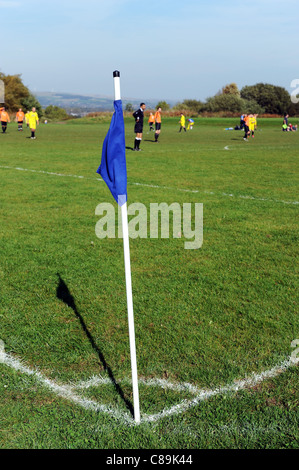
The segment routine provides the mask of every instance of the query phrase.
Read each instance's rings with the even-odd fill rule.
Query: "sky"
[[[171,100],[177,102],[187,99],[205,100],[214,95],[226,84],[236,83],[240,89],[244,86],[262,82],[284,87],[292,94],[291,82],[299,77],[298,47],[299,4],[298,0],[193,0],[104,0],[0,0],[0,20],[2,41],[0,55],[0,71],[5,74],[21,74],[23,82],[33,92],[48,91],[92,95],[113,96],[113,70],[119,70],[121,74],[121,93],[123,98]]]

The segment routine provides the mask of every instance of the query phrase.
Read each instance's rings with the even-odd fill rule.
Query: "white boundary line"
[[[93,400],[88,399],[73,392],[73,388],[67,385],[59,385],[54,381],[46,378],[36,369],[31,369],[27,366],[23,365],[21,361],[6,353],[0,349],[0,362],[15,370],[27,375],[33,376],[36,380],[55,394],[76,404],[82,407],[82,408],[96,412],[100,412],[110,414],[115,418],[135,422],[131,418],[124,413],[118,411],[108,406],[100,404]]]
[[[264,371],[258,374],[254,374],[242,380],[237,380],[232,384],[220,387],[213,390],[202,390],[190,384],[173,384],[165,380],[153,379],[139,379],[139,383],[148,386],[153,386],[171,389],[177,391],[187,391],[197,396],[190,400],[183,399],[180,403],[169,408],[164,408],[161,412],[150,415],[143,415],[139,423],[152,423],[173,415],[182,413],[198,405],[203,401],[217,395],[223,395],[253,387],[265,380],[276,377],[298,363],[299,358],[291,357],[269,370]],[[129,414],[89,399],[76,393],[74,390],[79,389],[86,389],[92,386],[95,386],[111,384],[111,380],[100,377],[94,377],[84,382],[80,382],[76,385],[62,385],[45,377],[36,369],[32,369],[22,364],[22,362],[4,351],[4,344],[0,340],[0,362],[13,369],[20,372],[34,377],[37,381],[59,397],[66,399],[87,410],[109,414],[117,420],[121,420],[127,424],[136,425],[135,421]]]
[[[162,412],[144,417],[143,422],[154,422],[166,417],[176,414],[184,412],[197,405],[201,402],[207,400],[212,397],[218,395],[223,395],[254,387],[267,379],[273,378],[284,372],[291,367],[298,363],[298,360],[291,357],[289,359],[276,366],[269,370],[262,372],[259,374],[252,374],[252,376],[242,380],[236,381],[233,384],[220,387],[214,390],[201,390],[193,400],[184,400],[180,403],[168,409],[164,409]]]
[[[83,176],[71,174],[65,174],[40,170],[28,169],[19,167],[15,167],[7,166],[0,165],[0,169],[7,169],[20,171],[24,171],[55,176],[64,177],[68,177],[80,179],[97,180],[103,182],[102,178],[94,178]],[[142,187],[161,189],[190,193],[202,193],[212,195],[217,195],[217,193],[210,191],[203,191],[188,189],[170,187],[136,182],[128,182],[129,185],[141,186]],[[299,201],[288,201],[266,198],[257,197],[245,195],[236,195],[223,192],[219,194],[225,197],[229,197],[260,201],[269,202],[273,202],[290,205],[298,205]]]

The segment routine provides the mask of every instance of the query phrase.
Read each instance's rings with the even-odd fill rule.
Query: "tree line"
[[[296,100],[298,103],[293,103],[290,95],[287,90],[282,87],[264,83],[260,83],[250,86],[244,86],[240,91],[234,82],[225,86],[214,96],[209,98],[204,102],[199,101],[192,99],[187,99],[180,103],[178,103],[171,109],[186,109],[194,112],[198,114],[205,113],[219,113],[221,112],[236,113],[268,114],[273,115],[283,115],[285,112],[291,116],[299,115],[299,102],[298,95]]]
[[[203,113],[245,113],[279,115],[286,113],[292,116],[299,116],[299,95],[296,100],[298,103],[293,102],[290,95],[287,90],[282,87],[264,83],[260,83],[250,86],[244,86],[240,91],[235,83],[226,85],[214,96],[207,98],[205,102],[199,101],[195,99],[186,99],[172,107],[165,101],[161,101],[156,105],[161,107],[164,112],[171,109],[174,111],[187,111],[195,115],[199,115]],[[68,119],[67,113],[64,109],[57,106],[48,106],[44,111],[36,98],[23,83],[20,75],[6,75],[0,72],[0,80],[3,81],[5,89],[5,103],[0,103],[5,105],[10,112],[16,112],[20,107],[29,111],[32,107],[36,107],[39,117],[43,115],[50,120],[53,119]],[[127,104],[126,111],[128,111],[130,104]]]

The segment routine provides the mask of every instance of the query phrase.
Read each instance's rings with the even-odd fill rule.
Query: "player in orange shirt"
[[[152,112],[150,112],[149,119],[148,118],[149,130],[151,130],[149,131],[154,130],[153,123],[154,125],[155,120],[154,116]]]
[[[21,108],[20,108],[18,112],[16,114],[16,119],[18,123],[18,131],[23,131],[23,127],[24,115],[25,117],[24,113]]]
[[[155,142],[158,142],[158,140],[161,130],[161,107],[158,107],[156,112],[155,113],[154,117],[155,119]]]
[[[245,130],[244,139],[245,141],[249,140],[247,138],[249,134],[250,136],[249,126],[250,122],[250,118],[249,115],[245,114],[244,117],[244,128]]]
[[[8,114],[5,110],[5,108],[4,106],[1,110],[0,114],[0,118],[2,129],[2,133],[5,133],[7,129],[7,123],[10,122],[10,118]]]

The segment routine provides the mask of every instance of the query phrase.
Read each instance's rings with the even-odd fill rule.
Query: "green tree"
[[[170,109],[170,105],[165,101],[159,101],[157,104],[156,108],[160,107],[163,111],[166,111]]]
[[[26,98],[22,98],[21,101],[21,107],[25,110],[31,111],[32,107],[35,107],[38,115],[40,118],[43,114],[43,111],[41,106],[39,102],[36,98],[35,96],[30,93],[29,94]]]
[[[240,97],[240,92],[238,88],[236,83],[226,84],[222,89],[222,94],[225,94],[234,95],[238,97]]]
[[[200,110],[203,104],[202,102],[194,99],[185,99],[182,104],[183,104],[184,108],[198,113]]]
[[[252,86],[246,86],[242,88],[241,93],[241,98],[248,100],[253,100],[257,102],[260,106],[264,108],[265,112],[271,114],[282,114],[287,111],[291,103],[290,96],[288,92],[283,87],[276,86],[269,84],[259,83]]]
[[[127,103],[125,107],[125,111],[130,112],[134,111],[133,110],[133,106],[132,103]]]
[[[235,95],[231,94],[220,94],[213,97],[209,98],[203,107],[203,111],[212,112],[220,112],[243,113],[241,112],[250,113],[254,113],[261,114],[265,111],[258,103],[253,100],[245,100]]]
[[[60,107],[52,105],[49,105],[44,111],[44,115],[46,119],[51,121],[58,120],[65,120],[69,118],[69,116],[66,111],[66,110]]]
[[[10,112],[14,112],[18,110],[22,105],[22,99],[29,97],[30,93],[27,87],[23,84],[21,79],[21,75],[6,75],[0,72],[0,79],[4,82],[5,100],[5,104]]]
[[[204,105],[202,102],[194,99],[186,99],[182,102],[179,102],[174,105],[172,109],[176,111],[187,111],[190,116],[194,116],[198,115],[201,111]]]
[[[15,112],[21,107],[27,110],[31,110],[32,106],[36,107],[38,114],[42,116],[42,109],[40,104],[37,99],[33,96],[29,90],[23,83],[20,74],[12,75],[5,75],[4,73],[0,73],[0,80],[2,80],[4,84],[5,90],[5,105],[10,112]]]
[[[287,111],[287,113],[291,116],[299,116],[299,95],[297,95],[296,98],[297,98],[296,101],[298,102],[291,102],[289,107]]]

